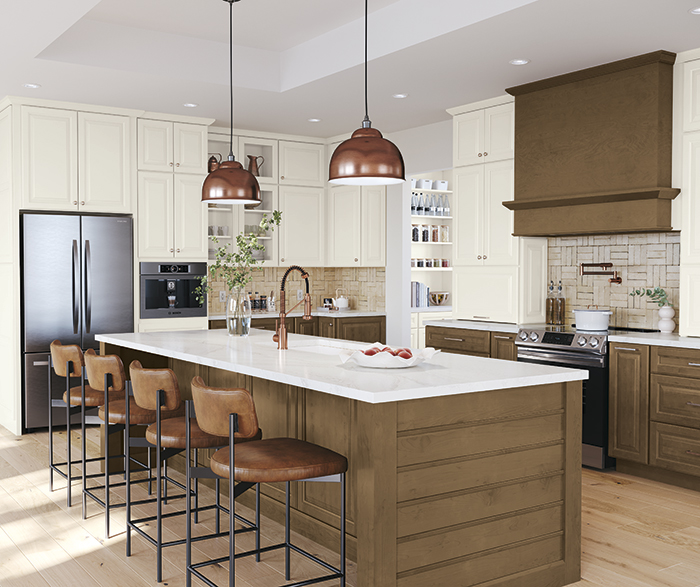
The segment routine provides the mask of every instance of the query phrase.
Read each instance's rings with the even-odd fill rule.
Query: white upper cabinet
[[[138,183],[138,241],[139,259],[144,260],[156,260],[174,258],[174,199],[173,194],[174,176],[170,173],[146,172],[139,172]]]
[[[279,191],[279,208],[282,213],[282,221],[279,229],[279,249],[280,265],[285,266],[296,264],[304,267],[325,266],[324,252],[326,247],[325,234],[325,192],[324,188],[280,186]]]
[[[514,158],[514,109],[513,102],[460,114],[453,118],[453,163],[455,167],[478,164]]]
[[[258,180],[259,184],[277,184],[279,179],[278,170],[278,140],[274,139],[269,139],[242,136],[238,138],[238,148],[235,154],[237,159],[246,169],[250,170],[251,157],[255,158],[256,163],[258,167]]]
[[[484,165],[463,167],[454,171],[454,194],[453,203],[456,220],[454,235],[455,249],[455,265],[470,265],[474,266],[489,265],[518,265],[518,239],[512,236],[513,228],[513,212],[503,206],[502,202],[512,199],[513,189],[513,161],[503,161]]]
[[[279,140],[279,181],[280,185],[324,187],[326,178],[324,145],[320,144],[287,141]]]
[[[683,134],[683,151],[682,166],[683,174],[682,183],[683,189],[681,197],[683,228],[681,232],[681,263],[685,265],[689,264],[700,265],[700,136],[700,132],[693,132]]]
[[[364,186],[361,191],[361,223],[360,227],[361,241],[361,266],[368,267],[384,267],[386,263],[386,188],[382,186]]]
[[[359,186],[342,186],[330,185],[328,192],[328,255],[327,262],[329,266],[338,267],[351,267],[360,265],[361,249],[361,190]]]
[[[77,112],[73,111],[29,106],[21,106],[21,129],[22,207],[26,209],[61,210],[78,210],[78,183]]]
[[[207,173],[207,125],[176,123],[167,121],[144,119],[138,119],[138,169],[144,171],[173,171],[177,173]]]
[[[203,177],[199,175],[176,174],[174,178],[174,239],[175,257],[179,259],[202,260],[207,257],[207,204],[201,201]]]
[[[683,131],[686,132],[700,130],[700,60],[686,62],[683,67],[684,74],[683,85],[684,89],[683,94]]]
[[[125,116],[79,112],[78,116],[79,190],[79,209],[88,212],[97,212],[126,213],[131,211],[131,179],[132,175],[131,154],[131,130],[132,118]]]
[[[518,276],[519,270],[517,266],[510,267],[455,267],[453,274],[453,317],[459,319],[469,319],[511,323],[519,323],[518,314],[519,289]]]

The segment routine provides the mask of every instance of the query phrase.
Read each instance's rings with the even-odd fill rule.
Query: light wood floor
[[[16,437],[0,427],[0,587],[134,586],[155,585],[155,550],[142,539],[133,537],[131,558],[125,558],[124,508],[113,515],[113,537],[104,541],[104,521],[100,508],[90,505],[87,520],[81,518],[79,485],[74,486],[74,506],[70,509],[65,506],[65,481],[57,478],[55,492],[49,492],[47,464],[47,433],[38,433]],[[700,493],[620,474],[583,470],[582,580],[573,587],[700,587]],[[265,555],[261,564],[245,558],[237,563],[238,584],[242,587],[271,587],[283,584],[283,553]],[[164,587],[184,586],[184,546],[164,549]],[[225,556],[228,539],[197,544],[194,557]],[[297,580],[318,574],[317,566],[293,556],[292,577]],[[263,519],[264,544],[280,540],[283,530],[279,524]],[[182,516],[166,520],[165,540],[185,535]],[[298,536],[297,541],[310,551],[337,565],[338,556]],[[212,567],[209,576],[219,584],[225,584],[227,573],[222,567]],[[212,531],[213,513],[203,515],[201,530]],[[355,585],[354,565],[350,564],[349,585]],[[252,537],[240,539],[241,548],[249,548]],[[90,448],[95,451],[96,430],[92,430]],[[65,436],[61,435],[57,447],[64,447]],[[205,501],[211,498],[212,492],[206,492]],[[146,509],[135,512],[140,516]]]

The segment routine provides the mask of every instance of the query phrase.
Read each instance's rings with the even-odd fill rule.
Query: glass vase
[[[229,336],[237,336],[246,337],[249,335],[252,313],[250,298],[243,288],[234,288],[232,292],[228,296],[226,308],[226,322]]]

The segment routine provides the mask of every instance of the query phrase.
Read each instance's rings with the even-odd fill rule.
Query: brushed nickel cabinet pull
[[[686,454],[688,454],[692,456],[696,456],[700,457],[700,453],[697,453],[690,450],[686,450]]]
[[[686,405],[694,407],[700,407],[700,404],[688,401],[687,403],[686,401]]]
[[[613,346],[614,350],[627,351],[636,352],[639,350],[634,348],[620,347],[614,347]]]
[[[689,366],[700,367],[700,364],[691,362],[688,363]]]
[[[453,341],[464,342],[464,339],[456,338],[454,338],[444,337],[444,341],[445,340]]]
[[[511,340],[511,337],[507,336],[504,336],[494,335],[494,338],[498,339]]]

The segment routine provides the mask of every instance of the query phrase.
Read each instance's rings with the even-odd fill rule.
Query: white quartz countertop
[[[611,331],[608,337],[609,343],[624,343],[696,349],[700,349],[700,338],[688,337],[682,337],[676,334],[663,334],[659,332],[651,333],[629,332],[619,332]],[[500,323],[464,320],[436,320],[425,322],[426,326],[434,326],[475,330],[484,330],[495,332],[517,333],[521,326],[510,323]],[[523,325],[522,328],[533,327],[541,328],[545,325]]]
[[[444,353],[439,353],[428,362],[406,369],[373,369],[360,367],[353,363],[342,364],[339,355],[340,350],[367,348],[367,344],[310,336],[288,334],[288,350],[279,352],[269,331],[252,329],[249,338],[230,337],[225,330],[206,330],[96,335],[96,340],[110,344],[239,373],[370,403],[381,403],[485,391],[505,388],[522,387],[588,379],[585,371]]]
[[[332,312],[320,310],[313,310],[311,313],[312,316],[333,317],[360,317],[385,316],[386,312],[353,310],[335,311]],[[252,318],[279,318],[279,311],[276,312],[271,312],[253,313]],[[224,314],[220,315],[209,315],[208,320],[225,320],[226,316]],[[296,310],[287,315],[291,317],[301,317],[303,314],[303,310],[297,311]]]

